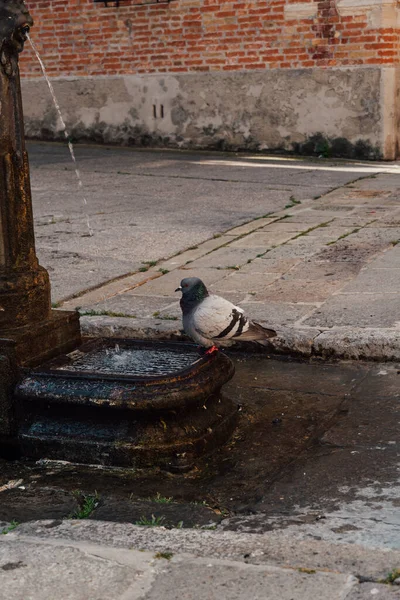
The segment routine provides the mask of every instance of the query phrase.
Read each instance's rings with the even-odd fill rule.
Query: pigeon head
[[[195,277],[189,278],[184,278],[181,282],[180,286],[174,291],[182,291],[181,306],[184,313],[190,310],[195,306],[201,302],[209,295],[206,287],[204,283],[200,279]]]

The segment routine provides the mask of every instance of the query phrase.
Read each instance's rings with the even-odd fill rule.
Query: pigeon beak
[[[182,287],[178,287],[179,288],[175,289],[175,292],[182,291]]]

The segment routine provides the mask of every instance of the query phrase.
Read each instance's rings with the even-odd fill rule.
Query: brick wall
[[[169,4],[138,5],[137,1],[122,1],[119,9],[89,0],[26,0],[35,22],[32,35],[50,76],[79,76],[124,75],[146,73],[182,73],[208,71],[229,71],[267,69],[285,69],[382,65],[394,65],[399,63],[399,48],[397,22],[397,3],[389,0],[377,0],[375,5],[346,0],[333,0],[293,2],[289,0],[174,0]],[[30,77],[40,77],[39,65],[28,44],[21,58],[21,73]]]
[[[297,151],[310,148],[310,140],[322,137],[324,146],[341,156],[395,158],[400,146],[400,79],[399,54],[400,0],[173,0],[168,4],[139,4],[142,0],[122,0],[118,9],[111,0],[108,6],[88,0],[25,0],[35,21],[32,35],[54,85],[70,133],[76,140],[123,144],[235,150]],[[27,43],[21,57],[26,132],[28,136],[43,139],[64,139],[61,126],[32,48]]]

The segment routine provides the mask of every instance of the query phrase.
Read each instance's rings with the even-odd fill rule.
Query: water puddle
[[[385,547],[400,545],[399,498],[399,405],[393,395],[397,392],[400,378],[398,365],[365,363],[303,361],[232,354],[237,374],[223,389],[240,407],[238,427],[229,442],[214,454],[199,461],[191,472],[180,474],[166,473],[159,469],[137,470],[107,468],[44,460],[37,463],[1,463],[0,487],[14,480],[23,481],[22,486],[1,492],[0,520],[11,521],[67,517],[76,503],[76,489],[84,496],[99,495],[99,504],[90,517],[104,520],[145,524],[154,518],[158,524],[174,527],[207,527],[260,533],[267,531],[283,529],[304,539],[315,538],[338,542],[358,542],[365,545]],[[127,362],[123,348],[113,352],[113,360]],[[386,377],[376,376],[383,368],[387,371]],[[82,369],[93,368],[92,364],[82,363]],[[100,353],[101,360],[110,356]],[[160,356],[149,357],[157,362]],[[195,357],[188,355],[189,362]]]

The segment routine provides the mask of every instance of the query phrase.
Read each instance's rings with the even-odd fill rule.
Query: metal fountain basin
[[[229,438],[235,425],[237,411],[232,402],[221,393],[221,387],[233,376],[234,368],[229,358],[221,352],[201,356],[193,344],[174,342],[151,342],[113,338],[91,340],[69,354],[62,355],[26,373],[17,385],[15,395],[26,418],[20,434],[23,455],[35,458],[53,458],[78,462],[135,467],[159,466],[173,470],[189,469],[199,456],[210,452]]]

